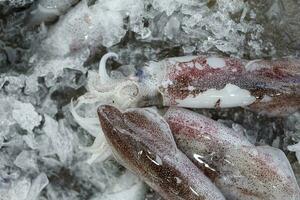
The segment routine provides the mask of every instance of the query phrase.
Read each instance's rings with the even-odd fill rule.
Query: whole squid
[[[168,123],[179,149],[183,151],[216,185],[222,192],[227,199],[234,200],[281,200],[285,199],[292,200],[296,200],[300,199],[300,191],[289,162],[281,150],[266,146],[256,147],[250,143],[242,133],[238,133],[222,124],[199,114],[182,108],[172,108],[167,111],[164,117]]]
[[[221,200],[226,199],[215,186],[188,158],[177,148],[174,140],[168,125],[162,117],[156,112],[150,109],[130,109],[123,113],[116,108],[111,106],[100,106],[98,110],[99,117],[103,131],[115,157],[122,164],[143,179],[143,180],[163,197],[168,200]]]
[[[162,61],[149,63],[129,76],[118,79],[109,76],[106,70],[106,60],[112,57],[118,57],[113,53],[108,53],[102,59],[99,66],[100,83],[97,87],[100,93],[104,93],[110,91],[114,91],[111,98],[115,105],[122,108],[133,107],[139,107],[149,105],[156,105],[192,108],[214,108],[245,107],[263,114],[267,114],[272,116],[285,115],[297,111],[300,107],[300,60],[292,58],[285,58],[274,60],[258,60],[250,61],[234,58],[225,58],[217,56],[190,56],[171,58]]]

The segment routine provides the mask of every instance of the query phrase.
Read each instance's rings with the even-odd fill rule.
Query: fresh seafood
[[[263,114],[267,114],[271,116],[285,115],[294,112],[300,108],[300,60],[290,58],[286,58],[275,60],[259,60],[249,61],[233,58],[224,58],[216,56],[191,56],[171,58],[158,62],[151,62],[144,67],[139,69],[133,75],[116,79],[109,77],[106,70],[106,60],[112,57],[118,57],[113,53],[109,53],[103,57],[99,66],[100,84],[92,87],[91,93],[97,93],[100,100],[103,96],[108,96],[115,105],[122,108],[133,107],[140,107],[150,105],[156,105],[171,106],[193,108],[214,108],[245,107]]]
[[[101,106],[98,110],[100,120],[103,131],[116,159],[126,167],[142,178],[146,183],[159,193],[166,199],[175,200],[179,199],[217,200],[225,199],[221,193],[209,179],[177,148],[174,140],[168,125],[162,117],[157,113],[150,109],[142,109],[140,108],[130,109],[123,113],[114,107],[110,106]]]
[[[281,150],[266,146],[256,147],[247,141],[246,137],[242,133],[238,133],[222,124],[194,112],[180,108],[170,108],[167,112],[164,117],[168,123],[172,132],[179,149],[183,151],[197,166],[205,172],[222,192],[227,199],[234,200],[280,200],[284,199],[295,200],[300,199],[300,191],[289,162]]]

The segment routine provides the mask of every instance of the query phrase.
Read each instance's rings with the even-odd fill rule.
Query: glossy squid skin
[[[221,200],[225,199],[221,193],[207,177],[177,148],[167,123],[164,120],[159,114],[149,109],[130,109],[123,113],[111,106],[100,106],[98,110],[98,114],[103,131],[116,159],[120,161],[124,166],[134,172],[163,197],[168,200],[182,200],[186,199],[193,200]]]
[[[257,112],[274,116],[290,114],[300,108],[300,60],[290,58],[286,58],[274,60],[258,60],[250,61],[233,58],[224,58],[216,56],[194,56],[192,57],[183,57],[171,58],[158,62],[153,62],[143,69],[144,75],[141,82],[154,82],[159,93],[163,100],[163,106],[172,106],[194,108],[210,108],[239,107],[237,106],[247,107]]]
[[[278,149],[270,147],[256,147],[248,142],[246,138],[241,134],[236,132],[220,123],[188,110],[180,108],[170,108],[164,116],[169,125],[179,149],[183,151],[196,165],[204,171],[222,192],[227,199],[234,200],[281,200],[283,199],[296,200],[300,199],[300,191],[291,168],[287,159],[283,153]]]

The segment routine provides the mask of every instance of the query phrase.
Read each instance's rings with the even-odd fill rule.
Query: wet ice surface
[[[130,185],[122,185],[125,176],[131,176],[111,158],[102,164],[98,161],[88,165],[91,153],[85,149],[93,143],[94,137],[79,127],[70,113],[70,101],[86,93],[87,75],[88,70],[96,71],[100,57],[108,51],[114,51],[119,55],[120,59],[109,63],[112,68],[129,64],[137,67],[146,61],[162,59],[168,57],[210,52],[250,59],[286,56],[298,56],[300,48],[300,24],[299,3],[293,0],[259,1],[251,1],[247,3],[237,0],[226,1],[222,0],[190,1],[174,0],[99,0],[81,1],[67,0],[61,1],[5,0],[0,2],[0,162],[0,199],[112,199],[126,192],[138,194],[133,199],[157,199],[156,195],[151,193],[144,195],[145,186],[132,176]],[[242,109],[227,109],[220,111],[198,111],[214,119],[219,120],[236,129],[242,129],[251,142],[257,144],[268,144],[283,150],[289,158],[299,182],[300,178],[300,166],[297,161],[295,153],[288,151],[287,146],[300,140],[300,115],[296,113],[286,118],[266,118]],[[92,107],[80,112],[82,116],[95,117],[96,109]],[[291,146],[290,151],[300,150],[300,146]]]

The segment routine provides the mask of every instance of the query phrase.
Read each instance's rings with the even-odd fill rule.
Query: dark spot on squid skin
[[[238,189],[243,195],[252,197],[261,198],[259,199],[265,198],[263,197],[267,194],[261,195],[258,194],[258,193],[251,190],[249,190],[245,188],[243,188],[237,187],[237,191]]]
[[[220,105],[221,103],[221,99],[218,99],[214,106],[216,109],[221,109]]]

